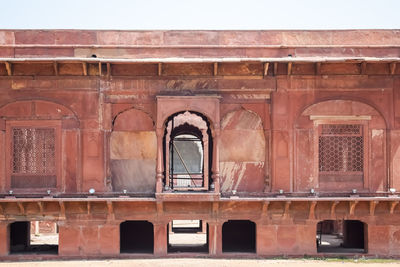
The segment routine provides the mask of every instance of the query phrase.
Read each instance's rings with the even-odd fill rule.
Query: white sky
[[[9,29],[152,29],[293,29],[400,29],[400,0],[256,0],[124,0],[0,0],[0,28]]]

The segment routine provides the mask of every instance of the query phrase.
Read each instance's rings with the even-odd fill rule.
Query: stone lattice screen
[[[17,128],[13,128],[12,135],[13,146],[12,147],[12,169],[11,184],[13,188],[23,188],[35,186],[36,187],[56,187],[56,172],[55,137],[55,130],[51,128],[25,128],[19,127]]]
[[[364,143],[363,138],[362,125],[330,124],[321,125],[321,132],[319,138],[319,169],[320,175],[353,175],[351,174],[362,175],[364,158]]]

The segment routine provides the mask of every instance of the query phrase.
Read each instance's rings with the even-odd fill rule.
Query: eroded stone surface
[[[220,162],[221,176],[221,191],[226,192],[232,192],[232,190],[236,190],[239,192],[262,192],[264,189],[264,162],[263,161],[259,162]]]
[[[110,165],[111,170],[113,191],[123,192],[123,190],[127,190],[129,192],[133,192],[146,193],[155,191],[155,159],[117,159],[115,160],[111,160]]]
[[[147,132],[143,131],[137,132],[123,132],[116,131],[112,132],[110,141],[111,147],[111,159],[156,159],[156,139],[155,132]]]

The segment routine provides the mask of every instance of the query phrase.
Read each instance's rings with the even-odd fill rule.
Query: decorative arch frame
[[[388,163],[387,159],[386,136],[386,131],[388,127],[387,120],[376,106],[354,97],[339,97],[335,98],[329,98],[321,99],[306,106],[300,110],[294,124],[295,151],[296,155],[295,159],[296,177],[295,182],[303,179],[299,173],[301,163],[299,163],[299,148],[302,141],[300,132],[312,129],[312,136],[313,156],[313,173],[312,175],[317,182],[313,184],[318,188],[320,184],[318,167],[319,159],[318,149],[319,149],[318,139],[320,134],[320,129],[321,125],[351,125],[361,125],[364,132],[364,163],[363,186],[360,191],[374,192],[376,186],[371,184],[377,183],[372,179],[378,179],[370,172],[377,171],[372,168],[374,161],[371,150],[373,145],[374,131],[383,134],[381,147],[384,151],[382,154],[385,176],[380,190],[386,191],[390,184],[390,179],[387,172]],[[334,106],[336,102],[342,106],[332,111],[332,109],[328,110],[327,106]],[[295,184],[295,189],[300,190],[299,186]]]
[[[156,128],[162,128],[165,124],[169,117],[173,114],[186,111],[194,111],[203,114],[208,120],[212,128],[218,128],[215,126],[219,126],[220,118],[220,107],[219,109],[220,96],[157,96],[157,117]]]
[[[7,115],[2,113],[6,113],[9,111],[15,110],[15,106],[27,104],[32,103],[31,104],[44,104],[57,110],[57,113],[51,114],[46,115],[55,118],[74,119],[78,121],[78,116],[73,110],[66,106],[53,100],[47,99],[37,99],[18,99],[14,101],[5,103],[2,105],[0,105],[0,118],[23,117],[31,118],[35,116],[33,112],[38,110],[31,107],[31,109],[26,111],[31,113],[30,116],[28,113],[16,114],[13,115],[11,114]],[[47,117],[43,114],[36,114],[36,118],[37,117]]]
[[[111,131],[114,131],[116,126],[116,123],[117,125],[119,121],[123,119],[123,117],[132,112],[137,112],[142,113],[142,114],[147,116],[147,119],[146,124],[152,124],[152,128],[156,127],[155,126],[155,122],[151,115],[145,111],[137,108],[135,107],[129,107],[119,112],[112,118],[111,125]]]
[[[157,119],[156,124],[157,146],[157,158],[156,181],[156,193],[161,193],[163,190],[163,181],[165,178],[163,151],[163,140],[166,127],[166,123],[171,115],[188,111],[192,111],[197,112],[206,117],[210,124],[211,135],[213,139],[211,176],[213,181],[213,189],[215,193],[219,193],[220,189],[219,172],[219,149],[220,127],[220,96],[214,95],[208,96],[157,96]]]
[[[302,117],[304,112],[314,105],[329,101],[349,101],[358,102],[363,104],[369,106],[379,113],[380,117],[384,120],[386,128],[387,129],[389,125],[388,121],[379,107],[372,102],[365,99],[352,96],[347,96],[343,97],[339,96],[337,97],[329,97],[321,98],[306,105],[298,111],[296,117],[294,127],[297,128],[297,123],[301,118]]]
[[[1,183],[1,190],[9,190],[11,189],[17,193],[35,192],[47,194],[47,190],[62,192],[68,191],[71,192],[76,191],[79,186],[77,181],[79,176],[76,162],[72,161],[65,160],[70,157],[74,158],[78,156],[77,151],[78,143],[79,119],[75,112],[68,107],[52,100],[44,99],[21,99],[0,105],[1,145],[5,154],[6,164],[4,167],[0,166],[0,172],[4,174],[4,179]],[[40,181],[39,184],[44,183],[43,185],[37,185],[30,187],[29,183],[23,187],[13,185],[12,178],[12,170],[11,163],[13,159],[12,134],[13,129],[51,129],[55,138],[54,143],[55,155],[54,153],[56,167],[54,181],[53,179],[49,182]],[[77,146],[71,145],[74,148],[66,150],[62,143],[64,139],[72,142]],[[67,174],[61,170],[64,168],[75,170]],[[75,153],[71,157],[70,153]]]

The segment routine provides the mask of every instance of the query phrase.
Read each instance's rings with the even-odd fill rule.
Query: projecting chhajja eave
[[[281,197],[223,197],[218,200],[214,199],[202,199],[197,201],[192,198],[183,200],[188,206],[198,202],[203,203],[213,203],[213,205],[204,205],[203,209],[212,209],[221,215],[229,213],[231,208],[235,209],[239,209],[245,206],[252,212],[257,208],[257,214],[252,215],[262,217],[273,214],[282,214],[281,219],[287,219],[294,216],[298,205],[308,206],[308,220],[314,220],[319,216],[334,218],[337,216],[353,216],[357,213],[361,212],[366,216],[375,216],[376,207],[379,205],[379,212],[384,212],[388,214],[393,214],[400,201],[399,196],[379,197],[363,197],[359,196],[339,197],[297,197],[283,196]],[[138,208],[142,206],[145,209],[153,209],[160,213],[165,212],[176,200],[167,198],[161,201],[149,197],[145,198],[133,198],[128,196],[103,198],[90,196],[88,197],[60,198],[47,197],[45,198],[19,198],[9,197],[0,199],[0,217],[5,218],[17,218],[21,216],[36,218],[45,217],[48,219],[64,220],[73,214],[79,214],[89,216],[98,216],[102,214],[107,218],[115,218],[116,213],[121,220],[130,215],[126,212],[129,210],[136,212],[139,217],[143,215]],[[182,213],[177,211],[170,212],[175,213]],[[203,210],[207,215],[208,210]],[[161,205],[161,209],[157,206]]]
[[[52,58],[0,58],[0,76],[14,76],[32,75],[51,76],[67,75],[72,76],[101,76],[106,77],[117,76],[184,76],[262,78],[267,76],[286,75],[334,75],[338,74],[347,75],[398,75],[399,71],[397,67],[400,57],[278,57],[274,58],[258,57],[219,58],[205,57],[199,58],[195,57],[149,58],[126,59],[114,58],[57,57]],[[39,67],[41,71],[35,72]]]

